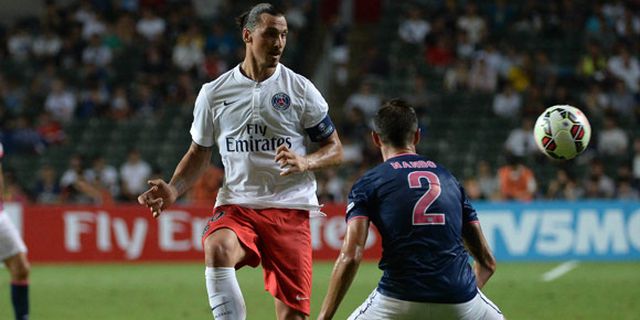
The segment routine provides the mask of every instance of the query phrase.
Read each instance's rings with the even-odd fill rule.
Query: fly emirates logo
[[[247,124],[246,128],[246,132],[243,137],[236,137],[228,136],[225,138],[226,150],[228,152],[254,152],[275,151],[280,145],[285,144],[288,148],[292,148],[291,137],[282,137],[269,134],[267,125],[251,124]]]

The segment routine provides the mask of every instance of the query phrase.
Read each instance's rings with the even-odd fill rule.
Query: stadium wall
[[[193,261],[202,259],[201,234],[204,226],[209,218],[210,207],[178,206],[164,212],[158,220],[154,220],[146,210],[136,205],[110,206],[38,206],[14,204],[5,204],[5,209],[22,232],[29,249],[29,258],[35,262],[94,262]],[[607,260],[640,260],[640,202],[595,201],[589,202],[476,203],[485,235],[499,261]],[[330,204],[322,209],[328,216],[312,218],[311,223],[314,260],[332,260],[336,258],[345,232],[344,214],[345,206],[341,204]],[[374,260],[380,256],[380,238],[376,230],[372,228],[365,253],[365,259]]]

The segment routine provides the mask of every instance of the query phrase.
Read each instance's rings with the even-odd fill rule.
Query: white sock
[[[238,283],[236,277],[235,269],[231,267],[206,267],[205,272],[206,286],[208,294],[209,303],[215,320],[246,320],[246,309],[244,299]]]

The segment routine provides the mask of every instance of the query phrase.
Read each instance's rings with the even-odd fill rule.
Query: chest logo
[[[286,110],[290,107],[291,101],[290,97],[285,93],[281,92],[278,92],[280,93],[276,93],[272,98],[271,101],[273,108],[279,111],[284,111]]]

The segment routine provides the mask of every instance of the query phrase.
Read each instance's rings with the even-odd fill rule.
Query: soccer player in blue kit
[[[452,174],[438,164],[416,153],[416,145],[421,137],[414,108],[399,99],[387,102],[374,117],[373,142],[380,148],[384,162],[364,174],[353,186],[349,196],[346,216],[348,225],[342,249],[333,270],[329,286],[318,319],[331,319],[350,286],[359,266],[371,221],[381,233],[383,252],[379,267],[384,273],[377,287],[360,307],[353,312],[348,319],[474,319],[504,319],[501,312],[480,290],[495,271],[495,260],[483,235],[476,212],[467,199],[463,189]],[[468,251],[476,262],[470,266]]]

